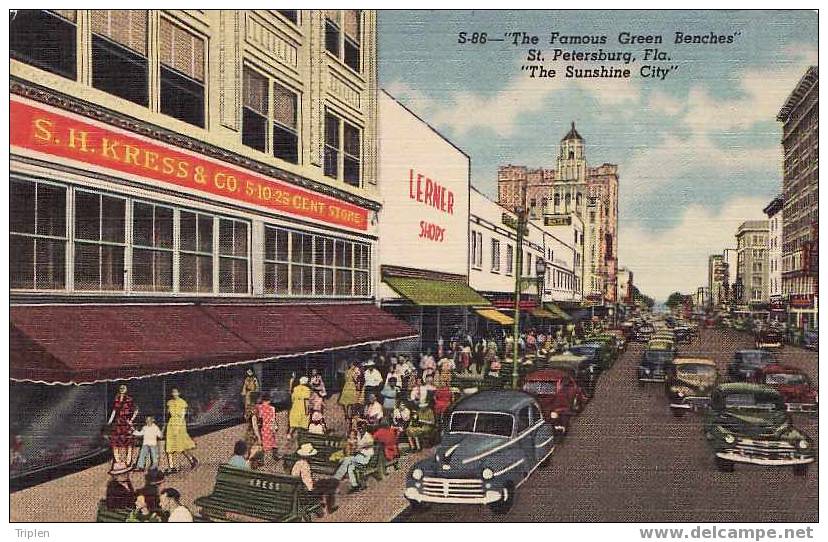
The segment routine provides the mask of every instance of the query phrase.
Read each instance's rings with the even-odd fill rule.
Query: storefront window
[[[139,202],[135,202],[133,208],[132,290],[141,291],[168,292],[173,290],[173,210],[168,207]]]
[[[214,256],[213,239],[214,217],[205,214],[181,210],[180,215],[180,247],[179,270],[179,289],[183,292],[191,292],[208,293],[213,291],[213,268]]]
[[[248,227],[247,223],[233,219],[219,218],[219,291],[223,293],[248,293]]]
[[[148,106],[149,74],[149,63],[147,53],[147,29],[148,19],[146,10],[90,10],[92,31],[92,83],[93,87],[143,106]]]
[[[74,267],[75,279],[75,289],[91,291],[122,291],[124,286],[125,218],[126,200],[122,198],[83,191],[75,191],[75,263]]]
[[[285,295],[289,293],[289,231],[272,228],[266,228],[265,233],[265,255],[264,288],[265,293],[281,295]]]
[[[10,185],[10,283],[12,289],[58,290],[65,288],[66,280],[65,275],[66,247],[68,239],[66,229],[66,188],[38,182],[29,182],[12,179]]]

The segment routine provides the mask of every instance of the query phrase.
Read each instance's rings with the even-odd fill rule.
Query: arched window
[[[560,195],[559,193],[555,193],[554,196],[554,205],[556,208],[560,206],[561,201],[560,200]]]

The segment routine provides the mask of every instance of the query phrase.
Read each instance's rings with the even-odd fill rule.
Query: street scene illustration
[[[807,11],[408,10],[10,9],[9,345],[10,521],[110,523],[315,522],[801,523],[818,522],[818,13]]]

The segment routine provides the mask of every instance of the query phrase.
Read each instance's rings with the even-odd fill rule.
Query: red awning
[[[88,383],[146,377],[298,355],[416,336],[416,331],[371,304],[337,305],[278,305],[272,304],[234,305],[104,305],[16,306],[11,308],[10,375],[13,380],[41,382],[52,384]]]

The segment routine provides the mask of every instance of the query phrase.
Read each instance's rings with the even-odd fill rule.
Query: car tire
[[[717,457],[716,456],[715,461],[717,469],[721,472],[725,472],[729,473],[733,472],[735,467],[733,462]]]
[[[414,512],[422,512],[427,510],[431,508],[431,503],[427,503],[410,500],[408,501],[410,509]]]
[[[512,509],[515,499],[515,486],[510,482],[503,488],[506,492],[506,499],[489,504],[489,508],[494,515],[505,515]]]
[[[808,468],[808,464],[801,464],[797,465],[793,465],[793,472],[795,476],[806,476]]]

